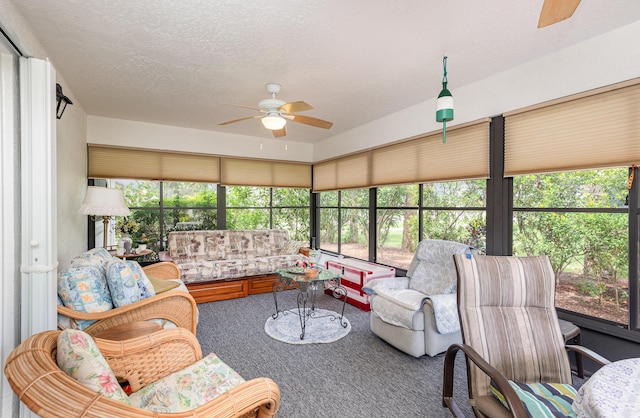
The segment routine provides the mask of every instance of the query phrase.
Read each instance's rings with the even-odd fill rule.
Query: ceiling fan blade
[[[263,116],[261,115],[257,115],[255,116],[249,116],[241,118],[228,121],[221,123],[218,124],[220,125],[225,125],[237,122],[254,118],[259,118]]]
[[[238,107],[246,108],[259,111],[261,111],[263,110],[257,107],[244,105],[232,104],[225,104],[228,105]]]
[[[545,0],[543,4],[538,24],[538,28],[548,26],[566,19],[572,16],[579,4],[581,0]]]
[[[333,123],[328,121],[312,117],[300,115],[291,115],[294,116],[293,121],[296,122],[305,124],[321,128],[328,129],[332,127]]]
[[[280,137],[284,137],[286,134],[286,127],[281,128],[283,129],[277,130],[272,130],[273,136],[276,138]]]
[[[292,113],[304,111],[308,110],[312,110],[313,108],[312,106],[303,101],[296,101],[298,102],[293,102],[287,103],[279,107],[278,110],[282,110],[286,113]]]

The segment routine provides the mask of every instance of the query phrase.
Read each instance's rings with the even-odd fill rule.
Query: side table
[[[93,337],[115,341],[122,341],[150,334],[157,331],[161,331],[162,327],[159,323],[148,321],[138,321],[130,323],[123,324],[107,329],[98,333]]]
[[[133,253],[120,255],[119,256],[115,250],[109,250],[109,253],[113,256],[123,259],[133,259],[141,257],[148,255],[152,253],[152,251],[148,249],[141,251],[137,253]]]

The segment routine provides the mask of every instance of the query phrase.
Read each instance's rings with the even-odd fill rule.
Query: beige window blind
[[[585,169],[599,169],[631,166],[640,163],[640,78],[631,81],[569,97],[530,108],[505,114],[505,176],[509,177],[523,174],[544,173]]]
[[[447,141],[443,144],[441,132],[435,133],[400,143],[372,150],[372,171],[371,182],[372,186],[376,186],[454,180],[488,178],[489,172],[489,120],[483,120],[469,125],[454,128],[447,131]]]
[[[274,161],[246,159],[222,157],[221,170],[221,184],[225,185],[248,186],[281,187],[311,188],[311,165],[303,163],[280,162]]]
[[[369,172],[369,152],[364,152],[327,161],[313,165],[313,191],[315,192],[370,187]]]
[[[220,157],[200,154],[183,153],[98,146],[89,145],[88,152],[88,172],[90,178],[117,178],[147,180],[186,181],[214,183],[220,183]]]

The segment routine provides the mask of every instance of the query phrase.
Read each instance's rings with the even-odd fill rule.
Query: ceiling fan
[[[261,112],[261,114],[249,116],[220,123],[219,125],[225,125],[249,119],[259,118],[265,128],[271,130],[275,137],[282,137],[286,135],[286,130],[285,126],[288,120],[316,127],[327,129],[331,128],[333,123],[317,118],[295,114],[295,112],[300,112],[313,109],[312,106],[303,101],[291,102],[287,103],[276,98],[276,94],[280,93],[281,85],[274,83],[267,83],[266,88],[267,92],[271,94],[271,98],[262,100],[258,103],[258,107],[254,107],[241,105],[232,105],[235,106],[257,110]]]
[[[581,0],[545,0],[543,4],[538,23],[538,28],[540,28],[554,24],[571,17],[578,6]]]

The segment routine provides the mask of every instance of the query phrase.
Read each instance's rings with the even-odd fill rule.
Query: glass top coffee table
[[[324,269],[318,267],[319,273],[315,278],[308,278],[304,273],[304,269],[296,267],[289,269],[280,269],[275,271],[278,273],[278,280],[274,283],[272,287],[276,311],[272,316],[274,320],[281,314],[285,315],[290,314],[298,315],[300,319],[301,330],[300,339],[304,339],[307,320],[316,318],[331,316],[332,320],[339,319],[339,323],[344,329],[349,324],[343,320],[344,313],[347,297],[347,291],[345,287],[341,285],[341,274]],[[342,309],[339,316],[335,315],[318,315],[315,308],[316,296],[318,289],[322,292],[326,289],[330,289],[334,298],[343,298]],[[277,293],[283,290],[292,288],[298,288],[297,301],[297,308],[282,310],[278,307]]]

